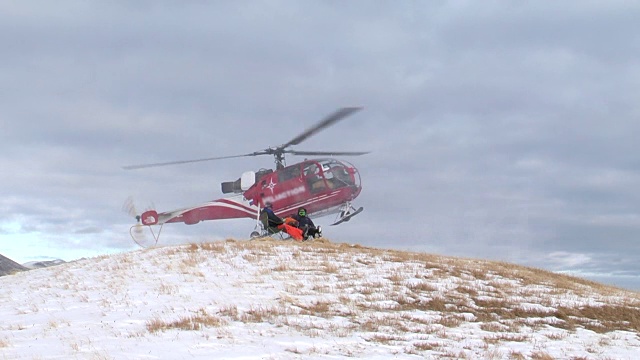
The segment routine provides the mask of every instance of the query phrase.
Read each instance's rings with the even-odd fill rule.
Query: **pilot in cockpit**
[[[325,186],[325,185],[320,173],[319,167],[315,163],[311,163],[305,170],[305,174],[306,180],[312,192],[322,190]]]

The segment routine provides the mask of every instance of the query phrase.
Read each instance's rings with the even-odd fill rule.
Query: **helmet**
[[[302,207],[298,209],[298,215],[300,216],[304,216],[302,217],[306,216],[307,211],[306,210],[304,207]]]
[[[264,208],[272,208],[272,204],[271,202],[267,202],[264,204]]]

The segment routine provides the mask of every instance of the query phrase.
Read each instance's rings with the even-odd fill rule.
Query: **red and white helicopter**
[[[145,247],[140,240],[142,227],[147,227],[154,238],[153,246],[157,244],[163,225],[167,223],[184,223],[190,225],[196,224],[202,221],[239,218],[250,218],[256,220],[256,226],[251,234],[251,238],[265,235],[266,231],[258,219],[261,210],[267,202],[272,203],[274,211],[280,217],[295,213],[299,207],[306,207],[308,216],[313,218],[337,213],[333,226],[349,220],[364,209],[352,207],[352,202],[362,191],[359,171],[349,162],[334,159],[330,156],[354,156],[367,154],[369,152],[321,151],[302,151],[287,149],[291,146],[297,145],[311,136],[361,109],[357,107],[346,107],[338,110],[284,144],[247,154],[160,163],[125,166],[126,170],[244,157],[263,155],[274,155],[276,170],[262,169],[256,172],[250,171],[243,173],[238,180],[221,183],[222,193],[232,195],[197,205],[159,213],[155,210],[148,210],[139,215],[134,214],[138,223],[130,228],[130,233],[136,244]],[[286,166],[284,154],[325,157],[301,162]],[[159,227],[156,234],[153,227]],[[131,208],[130,202],[127,206]]]

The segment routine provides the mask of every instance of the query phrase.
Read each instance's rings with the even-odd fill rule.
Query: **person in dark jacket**
[[[272,203],[268,202],[264,205],[262,212],[261,210],[260,218],[265,228],[276,230],[278,227],[284,223],[283,220],[274,213],[272,207]],[[278,231],[273,231],[276,232]]]
[[[292,217],[298,222],[298,226],[303,232],[303,236],[305,240],[309,237],[315,238],[323,236],[322,234],[320,226],[316,227],[312,220],[307,216],[307,212],[306,208],[302,207],[298,209],[298,213]]]
[[[293,226],[287,224],[278,216],[274,212],[272,208],[272,204],[268,201],[260,214],[260,220],[265,228],[270,234],[274,234],[284,230],[289,235],[296,240],[301,241],[303,240],[303,231]]]

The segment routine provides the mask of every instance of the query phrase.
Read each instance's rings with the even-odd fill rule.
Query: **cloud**
[[[585,254],[573,253],[558,251],[560,252],[553,252],[547,255],[547,261],[557,268],[570,268],[575,267],[589,263],[592,259],[591,257]]]
[[[74,4],[18,3],[0,5],[0,43],[6,51],[0,62],[0,75],[5,85],[0,91],[0,140],[3,145],[0,211],[3,221],[60,248],[124,249],[131,245],[128,230],[135,220],[120,207],[132,195],[138,208],[173,209],[221,197],[220,182],[237,179],[242,172],[273,166],[270,157],[245,158],[137,171],[123,171],[124,165],[242,154],[283,144],[339,106],[364,106],[364,110],[294,147],[300,150],[373,151],[368,155],[350,159],[363,175],[363,194],[355,201],[366,209],[351,222],[324,231],[333,240],[515,261],[535,266],[562,266],[557,254],[590,254],[590,263],[571,256],[581,268],[597,262],[604,272],[620,266],[598,260],[618,255],[632,269],[638,213],[638,132],[640,64],[636,37],[640,7],[626,2],[583,2],[579,4],[475,2],[459,1],[439,3],[372,4],[366,3],[214,3],[124,2]],[[254,225],[251,219],[186,226],[166,226],[167,241],[248,235]],[[289,164],[302,159],[288,156]],[[334,219],[321,219],[324,226]]]

